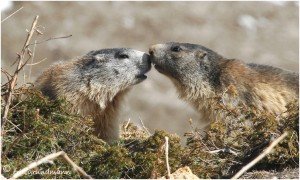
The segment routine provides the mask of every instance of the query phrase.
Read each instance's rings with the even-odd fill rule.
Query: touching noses
[[[152,45],[149,49],[149,52],[150,56],[154,56],[158,53],[161,53],[161,49],[162,50],[166,48],[164,44],[154,44],[156,45]]]
[[[149,50],[149,53],[152,57],[154,55],[155,51],[155,45],[152,45]]]

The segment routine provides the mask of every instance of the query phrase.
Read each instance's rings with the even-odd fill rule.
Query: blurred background
[[[30,67],[25,68],[25,82],[33,82],[38,75],[56,61],[67,61],[73,57],[80,56],[91,50],[116,47],[128,47],[147,52],[149,47],[153,44],[174,41],[201,44],[214,50],[225,57],[240,59],[244,61],[270,65],[298,72],[299,68],[299,2],[273,2],[268,2],[8,2],[1,5],[1,19],[3,19],[21,7],[25,7],[13,16],[1,23],[1,67],[12,71],[11,64],[16,60],[16,53],[21,51],[27,34],[26,29],[30,29],[34,16],[39,15],[38,26],[43,35],[34,36],[33,40],[41,41],[51,38],[70,35],[73,37],[49,41],[37,45],[34,54],[34,63],[46,58],[48,59],[32,67],[32,72],[30,80],[28,76]],[[156,129],[163,129],[181,136],[191,130],[188,120],[193,119],[193,126],[201,128],[206,124],[205,120],[201,120],[201,116],[189,104],[178,99],[176,91],[171,81],[159,73],[153,68],[148,75],[148,79],[142,83],[134,87],[127,97],[123,105],[120,122],[129,119],[141,126],[140,118],[151,133]],[[3,83],[7,79],[2,76],[1,79]],[[19,81],[24,81],[23,77],[19,77]]]

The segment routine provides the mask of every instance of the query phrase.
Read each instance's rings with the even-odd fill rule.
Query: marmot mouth
[[[143,74],[139,75],[136,75],[136,78],[143,80],[147,78],[147,76]]]

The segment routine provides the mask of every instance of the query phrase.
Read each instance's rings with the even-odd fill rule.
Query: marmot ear
[[[96,60],[100,61],[104,59],[105,57],[105,55],[100,53],[97,51],[91,51],[87,53],[87,56],[89,56]]]
[[[105,55],[103,54],[96,54],[92,56],[94,57],[93,58],[99,61],[105,60]]]
[[[197,59],[202,59],[208,54],[205,52],[201,51],[197,51],[195,55]]]

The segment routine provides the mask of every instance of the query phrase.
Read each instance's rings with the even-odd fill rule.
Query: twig
[[[10,81],[10,80],[12,76],[13,75],[10,75],[7,71],[2,68],[1,67],[1,72],[5,74],[7,78],[8,81]]]
[[[145,126],[141,118],[139,116],[140,123],[141,121],[142,126],[148,134],[148,135],[152,135],[151,134]]]
[[[168,148],[169,150],[168,139],[169,139],[166,135],[165,137],[165,156],[167,168],[168,176],[167,174],[167,179],[170,179],[171,174],[170,171],[169,163],[168,156]]]
[[[20,8],[5,18],[0,22],[2,23],[9,18],[18,12],[25,7],[22,7]]]
[[[18,68],[20,69],[15,72],[17,73],[23,69],[24,66],[25,68],[25,66],[31,58],[30,56],[21,66],[22,67]]]
[[[239,178],[239,177],[253,166],[262,159],[273,150],[274,147],[288,135],[288,133],[286,132],[284,133],[270,144],[269,147],[266,148],[263,152],[263,153],[258,156],[253,160],[245,166],[237,173],[230,179],[235,179]]]
[[[10,179],[16,179],[20,177],[26,173],[28,171],[44,163],[50,162],[49,161],[59,157],[60,156],[73,167],[73,169],[83,176],[85,178],[92,179],[92,177],[87,174],[86,173],[83,169],[76,165],[67,155],[64,151],[62,151],[48,155],[43,158],[28,165],[28,166],[21,170],[15,173]]]
[[[129,118],[125,126],[124,125],[124,130],[126,130],[131,120],[130,118]]]
[[[21,132],[23,132],[20,128],[9,120],[7,118],[7,121],[11,124],[17,129]],[[27,136],[27,138],[28,138],[28,137]]]
[[[43,41],[37,42],[30,44],[27,45],[27,47],[33,45],[41,44],[45,42],[58,39],[62,39],[72,37],[72,35],[66,35],[68,36],[55,37],[53,38],[51,37]]]
[[[201,135],[195,127],[194,129],[193,122],[193,121],[191,117],[188,121],[191,129],[192,130],[192,134],[195,136],[194,134],[198,135],[199,139],[201,143],[207,150],[207,151],[211,151],[210,150],[206,144],[202,141],[202,139]]]
[[[238,153],[228,148],[223,148],[225,149],[221,149],[209,151],[206,151],[211,154],[222,152],[223,153],[228,153],[232,154],[236,156],[238,155]]]
[[[27,36],[25,43],[22,49],[21,54],[17,57],[18,63],[18,65],[16,71],[15,71],[11,81],[9,85],[9,89],[8,95],[6,101],[6,105],[4,110],[2,126],[2,139],[3,141],[4,131],[4,127],[7,120],[7,116],[9,111],[9,108],[11,103],[13,91],[15,87],[18,75],[18,73],[23,66],[22,67],[22,62],[24,58],[26,50],[26,48],[28,45],[33,35],[36,24],[37,26],[37,21],[39,16],[36,16],[32,24],[31,29]]]
[[[36,43],[34,46],[33,51],[33,53],[31,57],[31,64],[33,64],[34,60],[35,51],[36,47]],[[30,81],[32,69],[32,66],[30,66],[29,70],[28,81]],[[35,44],[36,42],[37,42],[35,39]],[[26,65],[28,65],[27,63]]]
[[[25,65],[32,66],[36,65],[46,60],[48,59],[46,58],[43,59],[35,63],[30,64],[28,63]]]
[[[63,153],[62,155],[63,159],[64,159],[72,166],[75,171],[76,171],[84,177],[90,179],[92,179],[92,177],[86,173],[83,169],[75,164],[67,155],[67,154],[62,151]]]

